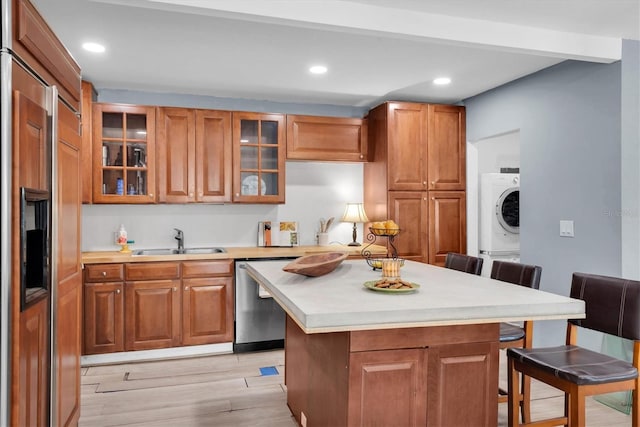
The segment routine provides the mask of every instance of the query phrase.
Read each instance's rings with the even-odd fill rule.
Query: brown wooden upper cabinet
[[[367,151],[368,153],[366,119],[352,118],[327,117],[296,115],[287,115],[287,160],[345,161],[354,162],[362,162],[367,161]]]
[[[115,104],[104,104],[98,103],[93,105],[93,203],[154,203],[156,199],[155,180],[155,107]]]
[[[273,114],[242,112],[232,112],[233,128],[233,202],[248,203],[285,203],[285,119],[283,114]]]
[[[466,182],[465,167],[465,108],[460,106],[389,102],[376,107],[369,115],[370,129],[374,141],[385,141],[388,152],[387,166],[388,190],[412,191],[421,190],[465,190]]]
[[[461,106],[431,104],[427,105],[427,154],[428,190],[466,190],[466,119],[465,108]]]
[[[231,113],[227,111],[205,110],[163,107],[158,107],[157,112],[157,148],[158,201],[164,203],[217,202],[231,202],[231,179],[232,157],[231,132]]]

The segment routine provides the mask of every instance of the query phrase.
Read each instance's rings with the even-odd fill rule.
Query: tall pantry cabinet
[[[400,257],[443,266],[447,252],[466,253],[466,209],[465,108],[460,106],[398,102],[387,102],[371,110],[368,116],[369,130],[369,149],[372,160],[364,165],[364,196],[365,210],[371,221],[392,219],[399,224],[401,231],[393,240]]]
[[[80,135],[80,69],[29,0],[2,0],[0,4],[3,24],[10,24],[2,33],[1,66],[1,155],[0,160],[2,211],[1,221],[2,257],[0,296],[0,425],[35,426],[77,424],[80,413],[80,337],[82,290],[80,239],[81,190],[80,185],[81,150]]]

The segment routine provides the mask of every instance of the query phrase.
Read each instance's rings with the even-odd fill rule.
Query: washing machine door
[[[511,187],[503,192],[499,198],[496,207],[496,213],[498,222],[503,229],[508,232],[514,234],[519,234],[519,187]]]

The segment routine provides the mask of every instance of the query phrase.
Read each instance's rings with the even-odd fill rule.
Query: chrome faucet
[[[180,253],[180,254],[184,253],[184,234],[182,230],[175,228],[174,229],[177,233],[175,237],[174,237],[178,242],[178,253]]]

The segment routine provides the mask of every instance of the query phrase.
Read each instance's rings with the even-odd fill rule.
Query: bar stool
[[[518,426],[517,409],[519,400],[518,391],[518,379],[519,373],[546,383],[565,393],[564,416],[531,424],[538,425],[567,425],[571,427],[581,427],[587,425],[585,417],[585,396],[628,390],[632,390],[632,425],[636,427],[640,425],[638,368],[640,364],[640,282],[612,277],[573,273],[570,296],[585,301],[586,319],[570,319],[567,324],[566,345],[546,348],[529,348],[523,349],[511,348],[507,350],[509,391],[508,426]],[[577,326],[634,340],[633,364],[631,363],[577,346]]]
[[[493,261],[490,278],[534,289],[539,289],[542,268],[538,266],[502,261]],[[500,340],[499,349],[505,349],[517,347],[526,348],[532,348],[533,325],[533,321],[525,321],[522,326],[509,323],[500,323]],[[521,412],[523,422],[530,422],[530,378],[523,375],[519,397],[519,401]],[[498,389],[498,403],[508,402],[508,393],[503,389]]]
[[[480,275],[482,270],[483,259],[476,257],[468,255],[451,252],[448,252],[445,261],[445,268],[453,269],[455,270],[473,274]]]

